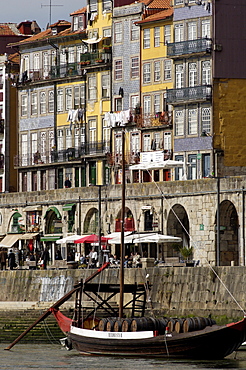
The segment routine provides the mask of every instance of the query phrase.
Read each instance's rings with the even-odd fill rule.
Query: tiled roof
[[[21,35],[21,34],[14,23],[0,23],[0,36],[4,36],[17,35]]]
[[[8,56],[8,60],[14,63],[15,63],[19,64],[20,62],[20,55],[19,53],[15,53],[13,54],[9,54]]]
[[[86,9],[88,8],[84,7],[80,9],[75,11],[72,13],[70,13],[70,16],[78,14],[84,13],[88,10]]]
[[[138,0],[139,3],[142,3],[146,5],[148,7],[146,8],[157,9],[166,9],[170,7],[171,5],[171,0]]]
[[[169,9],[164,10],[157,13],[151,15],[147,17],[143,20],[142,21],[138,21],[137,24],[141,24],[151,22],[162,20],[173,15],[173,8],[169,8]]]

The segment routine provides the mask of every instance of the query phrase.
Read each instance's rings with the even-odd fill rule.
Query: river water
[[[246,369],[246,350],[238,351],[235,359],[235,353],[226,359],[218,361],[186,361],[176,360],[146,359],[112,358],[92,356],[82,356],[76,350],[69,351],[57,344],[52,344],[48,345],[44,344],[17,344],[9,351],[4,350],[7,344],[0,343],[0,369],[14,370],[43,369],[47,370],[60,369],[68,369],[72,370],[81,369],[122,369],[147,370],[158,369],[173,370],[222,369]]]

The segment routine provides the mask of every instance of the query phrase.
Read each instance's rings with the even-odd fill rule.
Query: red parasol
[[[92,235],[85,236],[81,238],[74,241],[74,243],[95,243],[99,241],[99,236],[95,234],[90,234]],[[111,238],[102,236],[101,238],[101,242],[105,242],[109,239]]]

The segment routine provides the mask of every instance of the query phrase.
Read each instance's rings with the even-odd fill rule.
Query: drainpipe
[[[246,265],[245,254],[245,193],[245,189],[246,188],[242,187],[242,219],[242,243],[243,259],[243,263],[244,267]]]
[[[216,255],[216,262],[217,266],[220,266],[220,177],[217,177],[217,232],[216,234],[217,238]]]

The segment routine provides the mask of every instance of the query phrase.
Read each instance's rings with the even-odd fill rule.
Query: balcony
[[[207,38],[203,38],[201,39],[191,40],[179,42],[171,43],[167,45],[167,55],[169,58],[173,58],[185,55],[194,54],[207,53],[211,53],[212,49],[212,40]]]
[[[81,64],[83,68],[85,66],[87,67],[93,65],[99,65],[107,63],[111,63],[112,59],[112,55],[111,50],[110,48],[106,49],[102,49],[95,52],[81,54],[81,59],[80,66]]]
[[[210,85],[201,85],[203,86],[186,87],[188,88],[171,89],[167,90],[167,103],[173,104],[182,102],[184,103],[186,102],[211,101],[212,97],[212,86]]]
[[[150,114],[141,114],[143,113],[133,115],[133,120],[136,124],[137,127],[142,128],[149,128],[158,126],[165,126],[170,127],[172,124],[172,112],[156,112],[158,113]]]
[[[72,147],[67,149],[59,150],[54,150],[43,153],[36,152],[35,154],[16,155],[14,161],[14,165],[16,168],[21,167],[35,166],[40,165],[44,165],[53,163],[60,163],[76,161],[81,161],[81,159],[87,156],[100,155],[105,155],[109,152],[110,148],[110,143],[106,141],[102,141],[100,142],[84,143],[79,147]]]

